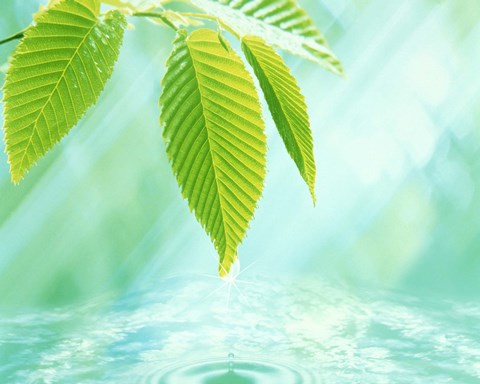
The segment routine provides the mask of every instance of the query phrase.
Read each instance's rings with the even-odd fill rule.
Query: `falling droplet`
[[[229,353],[228,356],[228,370],[229,372],[233,372],[234,368],[234,357],[235,357],[233,353]]]
[[[235,262],[231,265],[229,273],[225,276],[221,277],[223,281],[227,282],[227,283],[231,284],[235,282],[237,277],[240,275],[240,262],[238,258],[237,258]]]

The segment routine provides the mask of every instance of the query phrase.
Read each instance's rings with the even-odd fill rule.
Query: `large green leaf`
[[[32,18],[34,23],[47,11],[52,8],[56,5],[62,1],[63,0],[49,0],[49,1],[46,5],[42,4],[41,3],[37,12],[33,14]]]
[[[186,31],[180,31],[174,43],[174,49],[167,63],[167,72],[163,80],[163,92],[160,102],[162,108],[161,122],[164,126],[164,137],[172,167],[183,194],[197,218],[211,238],[220,257],[219,274],[226,275],[237,256],[237,249],[245,234],[262,191],[265,172],[266,139],[259,101],[253,81],[240,58],[231,49],[220,42],[216,32],[206,29],[199,29],[187,36]]]
[[[332,72],[339,74],[343,73],[341,63],[331,51],[322,35],[306,12],[299,6],[295,0],[190,0],[191,3],[205,12],[218,18],[242,37],[248,35],[260,36],[269,44],[309,60],[316,62]]]
[[[126,22],[125,17],[118,11],[108,12],[103,19],[99,19],[100,3],[96,0],[63,0],[39,16],[35,25],[27,30],[14,55],[12,63],[8,71],[4,87],[5,117],[5,141],[13,182],[19,182],[30,167],[69,131],[78,121],[90,106],[95,103],[112,73],[114,63],[118,56]]]
[[[259,37],[247,36],[242,39],[242,48],[248,61],[253,68],[263,91],[274,121],[288,151],[298,168],[309,188],[313,199],[315,202],[315,180],[316,170],[313,152],[313,140],[305,100],[295,79],[281,57]]]

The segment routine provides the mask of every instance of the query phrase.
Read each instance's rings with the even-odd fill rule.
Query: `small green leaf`
[[[243,238],[262,192],[265,173],[266,140],[258,97],[253,81],[243,63],[230,47],[227,51],[221,44],[215,31],[201,28],[188,35],[183,30],[177,34],[172,53],[167,63],[167,72],[163,80],[163,93],[160,99],[162,109],[161,116],[168,156],[184,197],[188,200],[190,208],[211,238],[220,257],[219,275],[226,275],[237,256],[237,249]]]
[[[258,79],[274,121],[290,155],[295,162],[303,178],[308,186],[315,204],[315,183],[316,169],[313,151],[313,140],[305,100],[295,79],[281,57],[259,37],[247,36],[242,39],[242,48]]]
[[[312,61],[337,74],[343,74],[341,63],[329,48],[324,38],[313,22],[309,15],[297,4],[296,0],[190,0],[192,4],[201,9],[206,13],[216,17],[242,37],[249,35],[257,36],[263,38],[268,45],[272,45],[301,57]]]
[[[125,18],[119,11],[110,11],[100,20],[100,2],[96,0],[62,0],[40,15],[36,24],[27,30],[13,57],[12,63],[8,71],[4,87],[5,117],[5,140],[12,179],[17,184],[33,164],[59,141],[79,120],[90,106],[95,103],[112,73],[114,64],[118,56],[126,22]]]

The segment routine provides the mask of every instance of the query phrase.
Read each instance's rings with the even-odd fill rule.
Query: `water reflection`
[[[307,372],[301,372],[285,365],[265,361],[247,360],[229,360],[207,360],[189,364],[185,364],[158,372],[155,377],[151,377],[145,382],[164,384],[182,383],[201,384],[255,384],[253,383],[272,384],[280,383],[287,384],[295,384],[312,383],[312,376]]]
[[[204,381],[205,384],[223,384],[227,383],[236,384],[250,384],[255,383],[254,379],[248,378],[249,377],[244,377],[234,372],[228,372],[220,376]]]
[[[228,298],[228,287],[219,279],[185,277],[168,279],[142,292],[131,293],[107,310],[95,305],[3,317],[0,324],[0,378],[9,383],[131,383],[251,383],[350,383],[354,382],[397,383],[454,382],[473,383],[480,381],[480,305],[433,301],[390,293],[352,292],[346,287],[305,279],[301,281],[277,281],[257,278],[244,283],[237,281]]]

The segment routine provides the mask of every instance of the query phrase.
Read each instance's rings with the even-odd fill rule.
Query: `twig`
[[[22,39],[24,35],[25,31],[25,29],[23,30],[18,32],[4,39],[0,40],[0,45],[4,44],[17,39]]]

